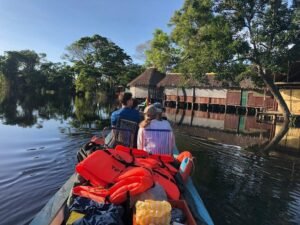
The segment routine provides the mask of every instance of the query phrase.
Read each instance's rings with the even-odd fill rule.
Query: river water
[[[300,137],[298,128],[291,128],[278,147],[282,152],[272,152],[269,157],[263,157],[251,151],[245,149],[254,144],[257,148],[275,135],[281,125],[258,123],[253,117],[184,110],[167,109],[167,117],[173,123],[178,148],[184,150],[190,150],[196,158],[196,167],[193,173],[193,179],[216,225],[263,224],[300,224],[300,158],[286,152],[298,154]],[[0,211],[0,225],[16,225],[27,224],[61,186],[73,172],[76,161],[76,151],[95,134],[100,134],[100,130],[109,123],[109,113],[113,109],[104,97],[78,98],[74,99],[63,94],[39,96],[34,94],[20,97],[12,95],[0,98],[0,194],[1,198]]]

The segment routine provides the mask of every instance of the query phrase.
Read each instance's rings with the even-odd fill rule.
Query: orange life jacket
[[[165,163],[170,163],[174,162],[174,157],[170,155],[158,154],[150,154],[147,152],[146,151],[134,148],[131,148],[120,145],[117,145],[115,149],[117,151],[121,151],[129,153],[133,155],[138,158],[152,158],[161,161]]]
[[[116,177],[118,177],[128,166],[133,164],[134,158],[129,154],[125,152],[120,152],[113,150],[101,150],[95,152],[91,154],[85,159],[78,164],[77,163],[76,169],[77,173],[81,175],[85,179],[89,181],[94,186],[100,186],[105,187],[109,184],[113,184]]]
[[[98,145],[104,145],[105,143],[105,142],[104,138],[95,136],[93,136],[90,141],[90,142],[94,143]]]
[[[110,201],[114,203],[119,203],[126,199],[127,194],[133,195],[144,191],[151,187],[155,181],[163,186],[169,198],[175,200],[179,199],[180,193],[173,176],[179,171],[167,162],[175,159],[167,157],[162,157],[158,155],[152,155],[153,157],[146,152],[142,150],[126,148],[127,147],[119,147],[115,149],[101,150],[94,152],[76,166],[76,171],[85,179],[89,181],[96,188],[76,188],[74,194],[75,192],[87,197],[93,198],[101,201],[109,196]],[[103,189],[103,187],[108,188],[109,192],[108,195]]]
[[[72,193],[75,195],[88,198],[97,202],[101,203],[105,203],[106,201],[106,196],[108,196],[108,190],[105,189],[101,187],[83,186],[77,186],[73,188]]]
[[[153,177],[151,173],[146,169],[145,168],[137,167],[138,168],[133,168],[129,170],[117,178],[117,183],[110,188],[109,191],[109,201],[112,203],[116,204],[120,204],[126,200],[128,196],[128,195],[133,196],[140,194],[151,188],[154,184]]]
[[[133,148],[126,147],[121,145],[117,145],[115,149],[116,151],[120,151],[129,153],[135,157],[136,159],[135,163],[138,165],[153,168],[160,167],[168,169],[174,176],[178,171],[175,167],[170,164],[171,163],[175,160],[173,156],[168,155],[154,154],[150,154],[146,151]]]
[[[178,200],[180,196],[180,192],[176,184],[176,182],[172,175],[167,171],[166,170],[161,168],[156,168],[158,169],[153,170],[153,175],[154,181],[159,183],[164,189],[165,190],[168,197],[169,198],[173,200]]]
[[[180,162],[182,162],[184,158],[188,158],[192,159],[193,158],[191,153],[188,151],[184,151],[182,152],[178,155],[176,159]]]
[[[153,177],[150,171],[144,168],[136,167],[129,168],[116,179],[116,182],[111,188],[107,189],[97,187],[85,186],[77,186],[73,188],[73,194],[84,197],[86,197],[98,202],[104,202],[108,201],[115,204],[121,204],[126,200],[128,196],[134,196],[140,194],[149,189],[154,185]]]
[[[181,162],[179,169],[179,172],[184,182],[187,181],[187,180],[191,173],[193,165],[193,158],[191,153],[187,151],[183,151],[185,152],[182,152],[178,155],[177,160]]]

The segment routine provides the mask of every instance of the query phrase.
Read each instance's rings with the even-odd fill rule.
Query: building
[[[300,115],[300,61],[291,65],[289,72],[289,73],[284,76],[283,77],[275,79],[278,81],[274,84],[276,84],[291,113],[298,116]],[[280,106],[279,108],[278,106],[278,112],[283,112],[283,111]]]
[[[148,98],[152,101],[162,100],[163,96],[163,89],[157,86],[158,83],[166,76],[165,74],[160,72],[155,68],[149,68],[144,71],[144,72],[129,83],[128,86],[130,87],[130,91],[133,95],[134,98],[139,99],[143,99]]]
[[[277,104],[270,92],[265,89],[256,87],[250,79],[245,79],[238,85],[234,85],[228,82],[220,81],[216,79],[215,74],[211,73],[206,75],[206,76],[201,83],[195,80],[189,79],[185,79],[181,74],[175,73],[168,73],[166,77],[159,82],[157,86],[164,89],[164,101],[166,106],[181,108],[206,110],[222,112],[230,110],[234,111],[242,109],[247,111],[250,110],[258,111],[275,110],[277,109]]]

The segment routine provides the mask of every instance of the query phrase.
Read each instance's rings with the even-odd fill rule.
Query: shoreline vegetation
[[[83,37],[67,46],[62,58],[69,63],[54,63],[47,60],[45,53],[37,53],[31,50],[7,51],[0,58],[0,71],[1,77],[0,84],[5,90],[10,89],[22,94],[30,91],[38,94],[43,93],[63,92],[70,93],[85,93],[101,91],[113,95],[117,87],[126,87],[129,82],[139,75],[148,66],[155,67],[162,72],[178,72],[187,78],[192,78],[204,83],[204,74],[214,72],[218,80],[226,80],[234,83],[243,78],[249,78],[260,81],[272,94],[282,109],[284,118],[284,125],[279,133],[264,148],[263,152],[267,154],[272,147],[277,144],[287,132],[291,114],[278,88],[274,83],[274,76],[287,76],[289,72],[289,66],[299,60],[300,56],[299,50],[300,40],[299,12],[296,1],[290,4],[286,1],[272,1],[266,2],[233,0],[229,2],[224,0],[216,1],[185,0],[181,8],[175,11],[169,22],[170,28],[169,34],[159,29],[154,30],[153,39],[136,49],[145,57],[145,65],[135,64],[130,56],[119,46],[107,38],[97,34],[91,36]]]

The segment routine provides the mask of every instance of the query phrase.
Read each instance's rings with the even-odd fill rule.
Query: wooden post
[[[193,91],[192,100],[192,106],[191,110],[194,110],[195,94],[195,87],[193,87]]]
[[[193,122],[194,112],[192,109],[191,113],[191,117],[190,126],[192,126]]]
[[[180,108],[179,107],[179,103],[178,92],[178,86],[176,89],[177,93],[176,91],[176,109]]]

